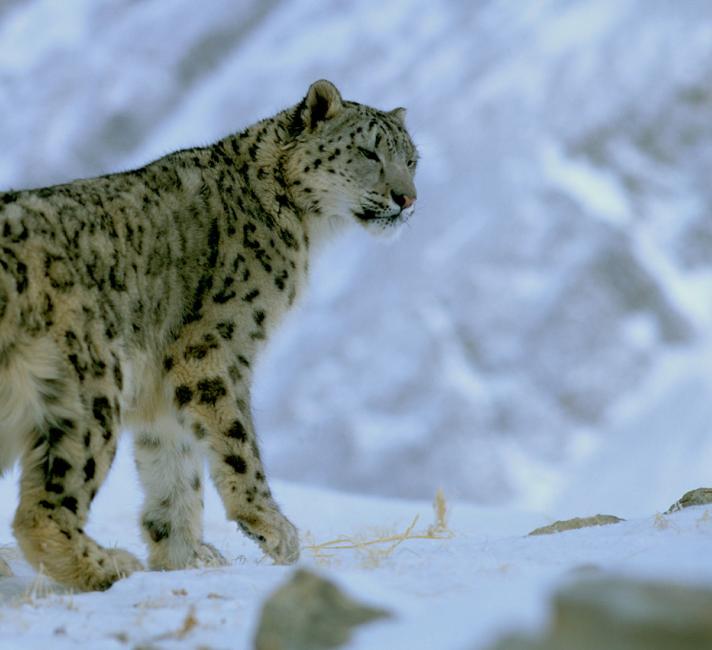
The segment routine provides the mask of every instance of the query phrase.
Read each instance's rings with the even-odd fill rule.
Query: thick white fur
[[[32,343],[20,341],[6,348],[3,353],[5,358],[0,368],[0,474],[10,468],[22,453],[31,437],[29,434],[32,428],[40,426],[47,414],[45,398],[42,394],[42,388],[49,383],[61,380],[56,347],[49,338],[34,339]]]

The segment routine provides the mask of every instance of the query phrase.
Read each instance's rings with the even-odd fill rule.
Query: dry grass
[[[433,504],[435,515],[435,522],[428,528],[428,532],[434,535],[442,535],[446,534],[450,537],[454,536],[447,523],[448,507],[443,491],[440,487],[436,493]]]
[[[372,538],[360,536],[341,536],[325,542],[316,543],[310,534],[305,535],[309,543],[303,547],[312,553],[313,557],[322,564],[329,564],[336,559],[339,551],[350,550],[356,551],[361,557],[363,566],[369,568],[379,566],[382,561],[391,556],[396,549],[406,541],[421,540],[441,540],[453,538],[454,534],[450,529],[447,522],[448,508],[443,491],[439,489],[436,494],[433,504],[435,516],[434,522],[423,531],[416,531],[419,515],[415,516],[405,530],[395,533],[381,533]]]
[[[47,579],[44,573],[44,567],[41,563],[37,571],[37,572],[22,598],[23,603],[34,604],[34,601],[45,598],[51,594],[52,592],[49,581]]]
[[[70,611],[80,611],[74,600],[75,591],[70,588],[66,588],[59,585],[46,576],[43,565],[40,566],[32,581],[21,595],[16,596],[7,603],[8,606],[17,608],[25,606],[29,606],[35,608],[40,608],[48,605],[54,607],[62,607]]]
[[[712,522],[712,517],[708,509],[705,509],[702,515],[697,519],[695,523],[697,528],[704,528]]]
[[[666,518],[664,514],[658,512],[655,516],[653,526],[659,530],[664,530],[668,529],[671,525],[670,521]]]
[[[159,641],[172,639],[183,640],[189,635],[191,631],[199,625],[199,622],[196,616],[195,606],[191,605],[181,625],[177,630],[164,633],[158,636],[154,637],[153,641]]]
[[[178,639],[183,639],[198,625],[198,621],[195,615],[195,607],[191,606],[180,628],[175,632],[173,636]]]
[[[38,601],[46,599],[52,596],[57,596],[57,601],[63,601],[62,596],[68,595],[68,609],[74,609],[74,605],[71,599],[72,594],[74,593],[72,589],[65,589],[53,582],[46,574],[44,570],[44,566],[41,563],[35,576],[23,595],[19,597],[16,603],[18,605],[27,604],[35,606]]]

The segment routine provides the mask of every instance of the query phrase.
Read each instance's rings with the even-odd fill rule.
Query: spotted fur
[[[59,582],[81,589],[103,589],[142,565],[126,551],[101,547],[83,531],[91,502],[111,465],[122,426],[134,430],[136,462],[146,497],[140,521],[153,569],[168,569],[224,563],[221,554],[202,539],[202,469],[205,456],[228,516],[277,563],[293,562],[299,554],[298,533],[273,500],[260,458],[250,412],[250,382],[255,359],[274,327],[302,290],[308,273],[310,251],[338,225],[355,221],[375,233],[390,233],[411,216],[416,195],[413,180],[417,154],[403,124],[403,109],[387,112],[343,100],[332,83],[318,81],[299,104],[207,147],[178,151],[137,170],[40,189],[0,193],[0,472],[21,459],[20,499],[13,531],[27,559]]]

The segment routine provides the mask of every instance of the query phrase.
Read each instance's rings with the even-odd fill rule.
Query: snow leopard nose
[[[394,191],[391,191],[391,197],[400,208],[402,211],[412,206],[415,202],[415,198],[404,194],[400,194]]]

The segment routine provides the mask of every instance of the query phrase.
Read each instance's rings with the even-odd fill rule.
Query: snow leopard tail
[[[66,389],[60,354],[55,342],[48,336],[31,337],[22,327],[16,282],[13,276],[5,271],[0,264],[0,476],[22,455],[26,452],[32,439],[31,432],[46,425],[49,421],[58,417],[59,409],[66,405]]]
[[[8,349],[12,344],[14,325],[17,315],[15,302],[12,298],[12,293],[10,289],[8,280],[5,276],[1,268],[0,270],[0,365],[2,365],[3,360],[8,353]]]
[[[15,279],[8,271],[3,270],[2,259],[2,252],[0,252],[0,367],[2,367],[3,363],[10,352],[17,342],[18,337],[23,332],[18,328],[20,317],[20,313]]]

